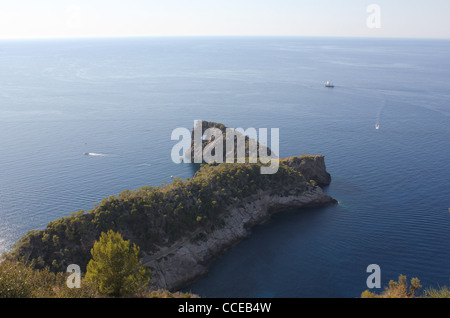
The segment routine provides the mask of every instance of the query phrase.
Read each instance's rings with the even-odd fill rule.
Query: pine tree
[[[98,241],[95,242],[91,250],[92,258],[87,266],[86,280],[90,281],[97,285],[100,293],[111,296],[118,297],[132,294],[136,292],[147,285],[150,279],[150,270],[142,266],[138,258],[140,248],[134,244],[131,246],[130,241],[125,241],[119,233],[110,230],[106,233],[102,233]]]

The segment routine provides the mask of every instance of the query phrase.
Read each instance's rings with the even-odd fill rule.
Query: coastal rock
[[[318,184],[322,186],[329,185],[331,182],[331,175],[327,172],[323,155],[313,155],[315,156],[308,155],[303,155],[299,157],[292,157],[280,160],[289,166],[300,172],[304,175],[307,180],[314,180]]]
[[[273,213],[292,208],[297,208],[335,204],[336,200],[325,194],[320,187],[310,186],[307,190],[298,195],[291,195],[285,196],[275,195],[265,192],[248,199],[246,203],[229,208],[224,219],[224,226],[209,233],[199,232],[187,238],[176,242],[170,246],[162,248],[157,252],[143,258],[143,264],[152,269],[152,288],[158,289],[162,288],[172,291],[181,289],[198,279],[207,275],[209,265],[231,247],[235,245],[251,234],[251,228],[268,220]]]
[[[258,159],[260,154],[266,154],[275,158],[276,156],[269,147],[259,143],[256,139],[252,138],[243,134],[236,129],[228,127],[221,123],[206,121],[197,121],[191,133],[192,138],[191,142],[191,146],[188,150],[185,155],[191,159],[191,162],[196,162],[194,158],[203,158],[203,153],[210,153],[218,149],[222,148],[222,157],[221,162],[226,162],[228,158],[234,158],[235,162],[239,158],[238,149],[238,144],[242,142],[244,149],[244,155],[247,163],[250,155],[250,149],[254,149],[254,150]],[[208,129],[217,129],[222,133],[222,138],[217,139],[213,136],[209,136],[206,133]],[[198,131],[198,135],[206,137],[196,148],[195,144],[195,131]],[[234,144],[227,149],[227,134],[229,130],[233,135],[229,138],[233,138]]]

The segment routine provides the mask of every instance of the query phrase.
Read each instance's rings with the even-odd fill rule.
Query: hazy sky
[[[196,35],[236,35],[331,36],[404,37],[435,38],[450,38],[450,0],[262,0],[9,0],[0,0],[0,38],[74,37]]]

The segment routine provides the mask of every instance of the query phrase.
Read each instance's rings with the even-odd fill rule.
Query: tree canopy
[[[92,257],[91,261],[87,264],[86,280],[90,281],[97,285],[100,293],[116,297],[132,294],[146,286],[150,279],[150,270],[142,266],[138,258],[140,249],[135,244],[131,245],[130,241],[125,241],[119,233],[110,230],[106,233],[102,233],[98,241],[95,242],[91,251]]]

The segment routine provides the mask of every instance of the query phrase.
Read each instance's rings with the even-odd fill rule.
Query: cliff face
[[[326,170],[324,156],[320,155],[310,156],[312,155],[303,155],[299,157],[292,157],[280,160],[294,169],[301,172],[304,177],[308,180],[312,180],[316,181],[319,185],[323,186],[331,184],[331,176]]]
[[[222,152],[221,162],[226,162],[228,158],[234,158],[235,162],[239,157],[241,160],[238,150],[238,144],[241,143],[244,149],[244,157],[247,163],[250,156],[251,158],[251,149],[253,149],[255,158],[259,158],[260,153],[266,154],[275,157],[270,148],[261,144],[255,139],[245,135],[238,130],[228,127],[220,123],[205,121],[198,121],[192,131],[191,135],[192,137],[190,149],[186,152],[186,156],[190,157],[191,162],[196,162],[195,158],[202,158],[202,153],[212,153],[221,148]],[[208,136],[207,131],[209,129],[216,129],[220,131],[222,136],[218,140],[213,136]],[[198,147],[195,146],[195,142],[196,130],[199,136],[204,136],[207,138],[202,140],[201,144],[199,143]],[[227,132],[230,129],[231,134],[230,139],[233,143],[227,150]],[[206,162],[203,159],[202,162]]]
[[[268,220],[272,214],[287,209],[335,204],[336,200],[327,195],[318,187],[310,186],[307,190],[298,195],[293,194],[288,196],[272,195],[268,192],[261,192],[239,207],[235,206],[227,209],[224,226],[210,233],[199,231],[192,236],[181,240],[168,247],[162,248],[157,252],[143,258],[143,264],[152,268],[152,288],[161,288],[171,290],[177,290],[185,287],[197,279],[206,275],[210,264],[219,257],[229,248],[235,245],[251,234],[251,228]]]

